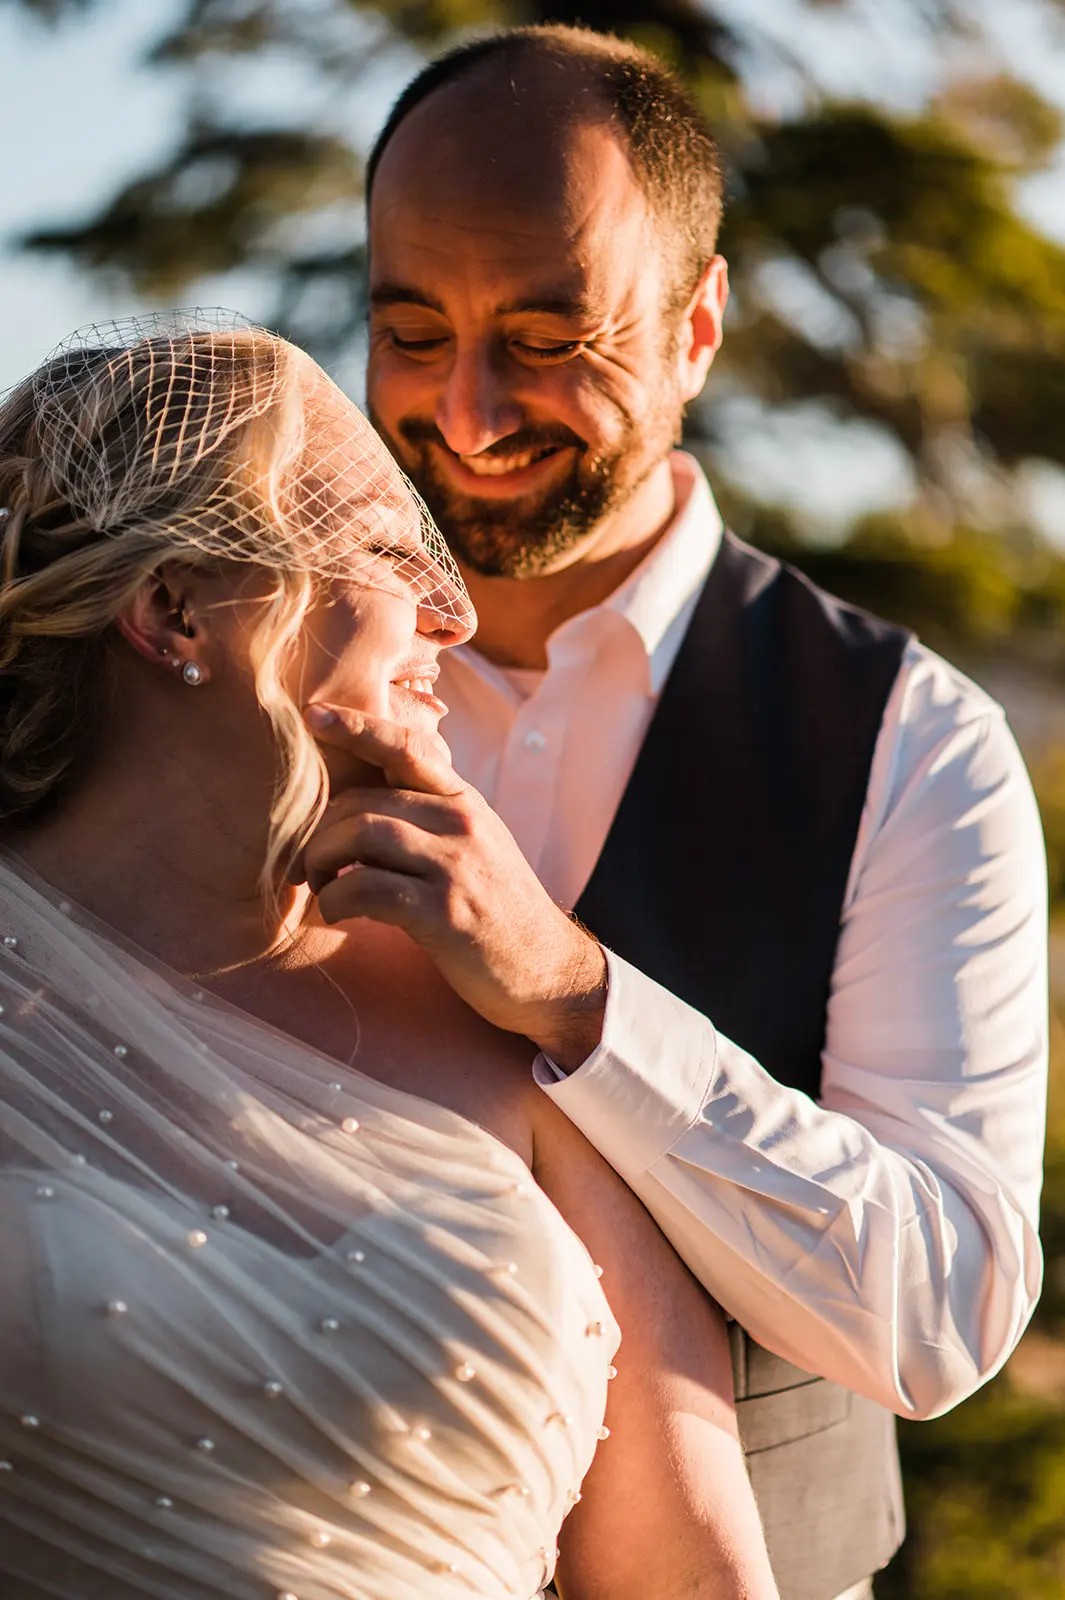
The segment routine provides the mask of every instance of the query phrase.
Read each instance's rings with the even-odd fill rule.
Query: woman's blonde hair
[[[283,681],[285,668],[320,579],[393,581],[446,616],[469,621],[469,603],[457,572],[425,510],[359,411],[340,397],[323,372],[286,341],[250,325],[223,327],[173,315],[144,324],[115,325],[73,337],[0,405],[0,825],[41,812],[60,797],[97,737],[106,706],[113,625],[143,582],[165,563],[247,562],[271,577],[272,588],[251,649],[257,695],[276,736],[280,763],[262,883],[271,897],[281,868],[319,818],[325,797],[324,764]],[[388,550],[387,578],[381,577],[382,550]]]

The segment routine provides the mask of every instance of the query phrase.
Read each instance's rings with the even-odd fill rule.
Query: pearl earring
[[[204,673],[200,666],[194,661],[186,661],[181,669],[181,675],[184,683],[191,687],[198,687],[204,682]]]

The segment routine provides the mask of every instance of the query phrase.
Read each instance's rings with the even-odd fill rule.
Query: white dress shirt
[[[846,892],[828,1011],[820,1100],[783,1086],[706,1018],[611,953],[603,1040],[589,1059],[567,1078],[541,1056],[533,1066],[538,1082],[636,1191],[697,1277],[754,1338],[779,1355],[913,1418],[934,1415],[957,1403],[1000,1367],[1017,1343],[1039,1293],[1042,1263],[1037,1233],[1046,1090],[1046,874],[1041,828],[1029,781],[1000,706],[947,664],[915,642],[908,649],[883,717]],[[571,907],[589,880],[722,533],[706,479],[690,456],[675,455],[676,516],[651,554],[607,602],[564,623],[549,640],[546,673],[506,672],[465,646],[444,657],[440,694],[452,710],[443,727],[458,769],[497,809],[554,898]]]

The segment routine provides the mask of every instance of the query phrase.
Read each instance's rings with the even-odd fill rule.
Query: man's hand
[[[294,881],[306,881],[317,896],[322,918],[331,925],[363,916],[399,927],[423,948],[459,996],[496,1027],[528,1036],[566,1071],[577,1068],[599,1043],[606,1001],[606,962],[599,944],[550,899],[504,824],[476,791],[462,781],[451,766],[445,745],[395,724],[340,708],[311,706],[306,718],[332,768],[338,755],[352,756],[382,772],[386,787],[351,787],[336,795],[293,869]]]

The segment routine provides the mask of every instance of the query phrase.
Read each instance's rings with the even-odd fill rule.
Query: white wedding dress
[[[467,1119],[342,1067],[158,970],[2,858],[0,874],[0,1597],[23,1600],[530,1600],[552,1573],[557,1532],[595,1452],[618,1333],[587,1252],[511,1150]]]

